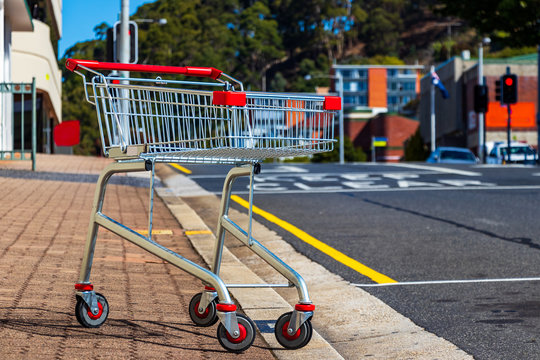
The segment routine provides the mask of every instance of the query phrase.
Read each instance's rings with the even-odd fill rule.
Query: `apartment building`
[[[421,65],[333,65],[331,72],[333,80],[331,90],[339,94],[339,78],[343,79],[344,125],[345,133],[352,141],[355,146],[362,147],[366,153],[371,154],[370,147],[372,136],[388,138],[389,147],[380,151],[377,161],[399,161],[404,155],[404,141],[414,134],[419,124],[415,121],[403,116],[390,115],[397,114],[415,116],[414,110],[408,111],[406,105],[417,99],[419,95],[421,71],[425,68]]]

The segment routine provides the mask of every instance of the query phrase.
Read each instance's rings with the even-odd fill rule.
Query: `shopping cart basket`
[[[305,282],[300,275],[251,236],[254,175],[260,171],[260,163],[267,158],[301,156],[333,150],[334,116],[341,107],[340,97],[253,92],[244,91],[242,83],[214,68],[194,67],[179,67],[107,63],[85,60],[68,59],[65,67],[83,77],[86,100],[95,106],[104,154],[116,160],[104,169],[98,180],[79,280],[75,286],[77,299],[76,318],[84,327],[100,327],[105,321],[110,309],[104,296],[95,292],[90,281],[90,275],[98,227],[103,227],[200,279],[205,286],[203,291],[192,298],[188,309],[192,320],[198,326],[211,326],[219,320],[217,337],[222,346],[230,351],[242,351],[251,346],[255,336],[255,324],[246,316],[236,313],[236,307],[229,294],[227,287],[296,287],[300,299],[293,311],[282,315],[276,322],[275,331],[277,339],[284,347],[293,349],[305,346],[311,339],[312,329],[310,321],[315,307],[311,302]],[[235,165],[226,176],[220,210],[212,270],[205,269],[152,240],[152,224],[155,162],[177,163],[228,164]],[[151,171],[149,222],[148,236],[142,235],[102,213],[106,185],[110,177],[117,172]],[[226,231],[230,233],[273,267],[288,280],[288,284],[225,284],[219,276],[224,241]],[[243,176],[250,177],[249,222],[247,232],[228,217],[232,185],[236,179]],[[164,80],[160,76],[153,78],[121,78],[116,75],[104,76],[103,71],[123,71],[194,76],[212,78],[215,82]]]

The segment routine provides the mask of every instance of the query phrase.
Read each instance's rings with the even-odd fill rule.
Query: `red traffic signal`
[[[502,86],[501,97],[501,102],[504,104],[513,104],[517,102],[517,76],[514,74],[504,74],[501,79]]]

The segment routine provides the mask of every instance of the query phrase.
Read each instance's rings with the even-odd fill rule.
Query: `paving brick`
[[[0,234],[0,359],[89,359],[159,359],[163,358],[218,359],[244,358],[273,359],[273,354],[259,335],[250,349],[240,356],[224,351],[215,337],[217,327],[199,328],[191,323],[187,309],[191,297],[202,289],[200,281],[107,231],[99,229],[91,279],[96,289],[107,297],[110,307],[109,319],[98,330],[80,327],[74,316],[75,299],[72,285],[77,281],[91,210],[95,185],[84,182],[68,182],[2,177],[0,181]],[[111,217],[135,229],[146,229],[148,220],[148,189],[119,185],[108,185],[104,211]],[[156,197],[154,207],[154,229],[171,229],[174,235],[155,235],[157,241],[199,264],[204,264],[186,239],[180,226],[160,200]],[[40,155],[38,159],[38,171],[77,173],[99,173],[109,160],[98,158]],[[0,162],[0,168],[20,168],[29,162]]]

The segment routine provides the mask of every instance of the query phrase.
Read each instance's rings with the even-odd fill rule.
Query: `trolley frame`
[[[227,289],[234,287],[295,287],[298,293],[299,301],[291,315],[286,331],[291,338],[312,317],[315,306],[311,302],[305,281],[296,271],[252,237],[253,178],[260,170],[260,162],[267,157],[328,151],[333,147],[333,115],[341,106],[341,100],[335,97],[305,96],[281,94],[235,92],[235,85],[243,90],[242,83],[214,68],[176,67],[107,63],[68,59],[66,63],[67,68],[84,78],[86,100],[96,106],[104,154],[117,160],[105,168],[98,179],[76,294],[80,296],[94,315],[99,313],[97,297],[90,282],[90,276],[99,225],[162,259],[200,279],[205,286],[197,309],[202,314],[214,300],[218,299],[217,314],[222,324],[233,339],[240,335],[236,309]],[[202,267],[152,240],[152,227],[155,162],[235,164],[226,177],[224,182],[211,271]],[[151,171],[148,237],[103,214],[103,205],[107,183],[114,173]],[[225,284],[219,276],[226,231],[238,239],[288,280],[288,284]],[[177,132],[172,137],[163,130],[154,131],[154,122],[159,128],[159,120],[179,115],[165,107],[174,101],[178,102],[178,94],[182,94],[182,105],[196,107],[200,117],[208,122],[209,132],[199,136],[200,130],[186,130],[180,130],[180,118],[176,131],[172,119],[162,123]],[[249,222],[247,231],[231,220],[229,214],[232,186],[237,178],[249,176]],[[117,79],[104,76],[99,70],[119,70],[153,72],[210,77],[220,83],[181,81],[165,81],[161,79]],[[164,91],[158,84],[221,86],[227,91],[211,93],[212,104],[208,104],[208,92],[192,90],[170,90],[175,98],[160,95],[160,100],[151,100],[151,91],[161,95]],[[156,106],[162,100],[168,102],[162,105],[158,121],[145,119],[147,110],[141,111],[143,120],[132,120],[130,111],[138,105],[141,110],[143,101],[150,101],[150,107]],[[257,125],[273,129],[274,134],[261,136],[256,134]],[[207,137],[215,130],[210,128],[219,124],[222,138]],[[287,127],[280,131],[274,123],[280,117]],[[132,81],[153,82],[157,85],[130,85]],[[89,82],[81,70],[93,73],[94,77]],[[194,114],[185,119],[196,121],[194,109]],[[135,133],[129,129],[130,124],[136,127]],[[143,135],[138,134],[140,124]],[[288,126],[301,128],[289,130]],[[224,148],[214,149],[215,144]],[[263,118],[263,123],[258,120],[258,116]],[[311,116],[301,115],[303,111]],[[159,141],[155,142],[156,133]]]

